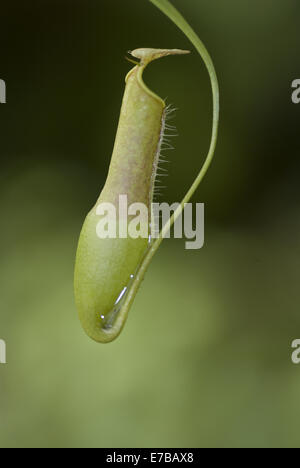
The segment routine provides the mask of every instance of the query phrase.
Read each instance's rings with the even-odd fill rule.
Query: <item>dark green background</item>
[[[183,241],[166,241],[155,258],[135,302],[123,334],[111,345],[98,345],[85,336],[77,319],[72,290],[74,258],[81,225],[103,186],[109,164],[128,65],[124,58],[126,51],[138,47],[191,48],[185,36],[146,0],[7,0],[1,4],[1,50],[0,77],[7,82],[7,105],[0,105],[0,216],[0,338],[6,339],[8,364],[0,367],[0,443],[1,447],[300,447],[300,368],[291,363],[291,341],[300,337],[299,290],[300,217],[299,212],[299,129],[300,107],[291,103],[291,82],[300,77],[299,38],[300,3],[296,0],[173,0],[208,47],[216,65],[221,89],[221,122],[219,142],[213,166],[193,200],[206,204],[206,246],[201,251],[185,251]],[[211,125],[211,95],[207,73],[195,51],[191,56],[167,58],[151,65],[144,78],[151,88],[178,108],[176,150],[170,153],[169,177],[163,200],[179,202],[202,164],[209,145]]]

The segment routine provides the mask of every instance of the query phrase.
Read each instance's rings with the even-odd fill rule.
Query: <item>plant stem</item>
[[[215,152],[218,134],[219,120],[219,88],[217,76],[213,62],[205,46],[195,32],[175,7],[167,0],[149,0],[153,4],[163,12],[188,38],[197,50],[204,62],[209,73],[211,83],[213,99],[213,112],[212,135],[209,151],[205,161],[198,175],[182,201],[180,205],[162,229],[159,235],[150,248],[144,258],[138,270],[134,281],[128,293],[120,318],[123,324],[119,331],[123,328],[128,312],[143,279],[147,269],[154,255],[158,249],[164,237],[169,231],[176,220],[182,213],[184,209],[185,203],[188,203],[206,174],[212,161]]]

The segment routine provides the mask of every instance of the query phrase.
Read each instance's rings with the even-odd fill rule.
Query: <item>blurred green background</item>
[[[300,107],[291,103],[291,82],[299,77],[299,29],[300,7],[299,0],[172,0],[204,40],[214,59],[220,82],[222,115],[219,142],[214,164],[193,200],[206,204],[206,246],[201,251],[185,251],[183,241],[166,240],[153,262],[135,302],[121,338],[109,345],[98,345],[85,336],[78,321],[73,298],[72,280],[76,246],[83,219],[99,194],[107,174],[124,86],[124,78],[131,66],[124,59],[125,52],[136,47],[191,48],[184,35],[146,0],[25,0],[7,0],[1,4],[1,54],[0,77],[7,82],[7,104],[0,106],[1,143],[0,204],[0,337],[6,341],[8,365],[0,365],[0,447],[300,447],[300,368],[291,363],[291,341],[300,337],[299,293],[300,225],[299,202],[299,125]],[[179,134],[174,152],[170,153],[169,180],[162,201],[180,201],[203,161],[209,144],[211,124],[211,95],[207,72],[195,52],[189,56],[164,59],[150,66],[144,78],[153,90],[179,108],[175,121]]]

